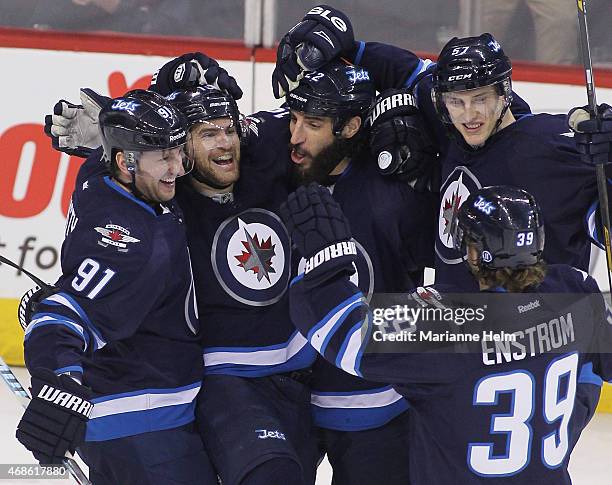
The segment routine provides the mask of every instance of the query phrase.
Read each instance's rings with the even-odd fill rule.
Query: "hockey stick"
[[[0,356],[0,373],[5,383],[20,402],[23,408],[27,407],[31,399],[27,391],[23,387],[10,368]],[[66,457],[62,463],[79,485],[91,485],[91,483],[76,461],[71,457]]]
[[[598,113],[592,64],[588,32],[587,15],[587,0],[577,0],[577,10],[579,23],[580,37],[580,42],[583,64],[585,75],[587,95],[590,114],[592,118],[596,118]],[[612,250],[610,238],[611,227],[608,201],[607,180],[604,167],[604,164],[596,164],[596,170],[597,184],[601,218],[604,235],[604,243],[606,255],[609,289],[612,294]]]
[[[0,263],[4,263],[22,272],[32,280],[39,286],[42,288],[49,289],[52,287],[42,281],[42,280],[23,268],[12,261],[8,259],[1,255],[0,256]]]

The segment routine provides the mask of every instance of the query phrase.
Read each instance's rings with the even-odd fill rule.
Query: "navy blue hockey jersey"
[[[410,455],[411,484],[481,483],[503,477],[505,483],[571,484],[567,469],[569,456],[582,430],[594,412],[601,382],[596,374],[612,380],[612,326],[606,318],[603,300],[593,279],[583,272],[565,265],[551,265],[545,280],[535,292],[507,295],[509,304],[496,306],[491,318],[495,321],[501,318],[516,339],[515,343],[499,344],[492,340],[476,342],[472,352],[415,352],[401,351],[368,353],[373,320],[361,292],[345,278],[330,281],[318,288],[306,289],[299,279],[291,287],[293,321],[316,349],[337,366],[352,374],[393,384],[396,390],[408,399],[413,413]],[[436,307],[446,300],[437,292]],[[590,353],[595,349],[604,353]]]
[[[136,198],[100,172],[99,153],[95,153],[81,168],[72,198],[61,256],[62,274],[55,285],[59,291],[41,301],[25,333],[25,357],[28,368],[44,367],[59,373],[69,372],[82,375],[83,384],[92,389],[94,406],[86,431],[86,441],[100,441],[180,426],[194,420],[194,401],[199,389],[202,375],[200,333],[189,256],[182,215],[172,202],[152,207]]]
[[[441,152],[442,180],[441,196],[437,219],[436,254],[436,283],[456,285],[468,291],[477,289],[474,281],[462,261],[461,255],[454,250],[450,230],[459,208],[472,191],[484,186],[504,184],[517,186],[531,193],[541,206],[546,230],[545,259],[551,263],[564,263],[588,271],[591,242],[599,239],[596,229],[597,190],[594,168],[581,162],[564,115],[524,114],[528,110],[515,93],[512,110],[518,120],[489,139],[482,149],[470,150],[457,133],[449,139],[448,131],[440,121],[431,99],[431,74],[422,71],[423,63],[412,53],[396,47],[377,43],[362,44],[361,53],[356,60],[371,72],[379,89],[404,86],[413,88],[419,107],[426,119]]]
[[[333,197],[340,205],[348,220],[359,250],[355,273],[351,279],[369,299],[373,293],[406,291],[422,281],[424,266],[431,266],[433,261],[434,217],[436,197],[429,193],[417,193],[404,183],[381,176],[367,153],[360,153],[338,179],[333,187]],[[352,431],[380,427],[407,409],[407,402],[389,385],[385,386],[353,376],[331,365],[323,359],[318,359],[315,365],[311,384],[314,421],[319,426],[336,430]]]
[[[429,194],[417,194],[404,183],[381,177],[365,153],[361,153],[334,184],[333,195],[345,209],[360,250],[353,279],[367,295],[375,291],[402,291],[412,287],[421,280],[424,266],[433,264],[435,198]],[[408,408],[405,401],[392,388],[353,377],[318,359],[314,366],[311,384],[314,421],[317,425],[333,429],[356,430],[381,426]],[[249,128],[255,136],[249,136],[242,173],[235,192],[238,202],[249,193],[251,197],[243,207],[260,207],[273,212],[281,201],[286,200],[286,187],[279,182],[292,162],[285,147],[289,139],[288,109],[281,109],[268,113],[259,113],[249,117]],[[275,318],[261,317],[262,327],[272,321],[279,332],[289,325],[287,299],[282,299],[271,309],[249,308],[249,326],[235,324],[222,313],[211,319],[220,323],[205,339],[208,343],[205,352],[206,368],[214,361],[217,371],[227,372],[230,367],[227,359],[243,355],[242,362],[251,362],[264,356],[279,354],[289,347],[285,342],[302,345],[301,334],[286,333],[268,353],[256,352],[246,342],[255,342],[268,334],[258,331],[258,315],[266,311]],[[229,224],[229,237],[236,239],[232,255],[214,246],[215,258],[220,261],[233,261],[244,249],[244,230],[238,231],[238,224],[233,222]],[[243,334],[243,340],[230,349],[220,341]],[[206,292],[201,301],[203,321],[210,322]],[[301,255],[294,254],[298,272],[302,271]],[[197,269],[199,257],[194,254],[194,270],[197,275],[203,268]],[[204,253],[204,248],[196,251],[189,238],[193,253]],[[263,205],[257,198],[265,197],[268,203]],[[245,269],[234,271],[234,275],[242,275]],[[190,209],[181,201],[189,217]],[[242,240],[233,235],[240,233]],[[197,211],[202,218],[203,209]],[[219,272],[213,268],[218,279]],[[206,231],[202,226],[197,231]]]
[[[290,322],[287,291],[292,269],[291,243],[285,227],[276,213],[280,204],[286,200],[289,191],[287,185],[289,123],[287,110],[257,113],[248,117],[248,129],[253,132],[246,138],[247,145],[243,146],[240,168],[240,177],[233,190],[233,200],[221,203],[199,193],[193,188],[188,177],[177,187],[177,199],[185,214],[188,242],[191,252],[200,316],[205,329],[203,337],[205,372],[209,374],[226,374],[247,377],[258,377],[292,371],[310,367],[317,355]]]

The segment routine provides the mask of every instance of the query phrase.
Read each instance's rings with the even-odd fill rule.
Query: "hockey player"
[[[506,483],[570,484],[567,466],[571,452],[597,401],[581,401],[578,396],[582,388],[597,386],[596,372],[607,380],[612,379],[612,326],[606,321],[604,302],[594,280],[582,271],[566,265],[546,265],[543,258],[544,228],[542,217],[533,197],[519,189],[503,186],[475,190],[462,205],[455,223],[454,239],[478,285],[484,302],[489,302],[485,323],[477,323],[478,329],[495,327],[507,330],[517,339],[506,348],[487,339],[475,342],[476,351],[453,353],[453,345],[444,344],[434,352],[411,351],[409,346],[393,353],[369,353],[367,348],[372,330],[372,317],[363,295],[349,280],[354,257],[348,249],[352,245],[350,228],[337,203],[320,187],[312,184],[293,193],[280,211],[295,244],[310,259],[318,263],[291,282],[292,319],[301,332],[328,361],[354,375],[390,383],[409,400],[414,414],[410,435],[410,484],[483,483],[494,480]],[[439,309],[448,305],[447,294],[437,287],[415,291],[414,298],[423,305]],[[567,337],[553,342],[554,326],[566,325]],[[529,340],[541,326],[538,339]],[[417,335],[424,322],[418,322]],[[446,286],[447,292],[458,289]],[[452,320],[448,325],[457,328]]]
[[[268,156],[257,156],[258,144],[265,140],[243,134],[236,102],[227,94],[208,85],[168,95],[174,105],[188,117],[196,166],[191,176],[178,188],[177,199],[184,209],[201,317],[206,324],[204,347],[205,379],[198,401],[197,416],[201,435],[223,482],[229,484],[268,484],[271,477],[282,483],[313,484],[318,456],[310,416],[310,391],[306,384],[315,355],[313,350],[291,324],[289,317],[287,288],[291,273],[291,247],[287,232],[276,212],[288,192],[286,181],[286,153],[279,164],[279,156],[268,150]],[[279,144],[273,137],[282,137],[286,130],[286,121],[270,113],[257,113],[269,124],[284,127],[269,133],[264,142],[278,148]]]
[[[291,54],[278,57],[274,80],[277,90],[292,87],[291,76],[300,76],[303,67],[298,64],[295,50],[304,43],[314,44],[322,52],[324,62],[342,55],[367,68],[373,76],[378,90],[406,87],[413,94],[441,156],[441,194],[437,218],[436,243],[436,281],[456,285],[467,290],[477,288],[454,246],[450,229],[460,206],[473,191],[483,186],[498,184],[511,184],[527,190],[537,198],[543,210],[547,232],[545,255],[548,262],[570,264],[584,270],[588,269],[591,237],[595,237],[597,197],[595,170],[582,162],[575,143],[585,146],[580,151],[587,152],[591,133],[580,134],[575,141],[563,115],[521,115],[508,107],[516,96],[511,87],[511,63],[496,40],[489,34],[473,37],[452,39],[442,50],[435,66],[405,50],[382,44],[355,42],[349,20],[338,10],[325,6],[326,12],[312,9],[307,28],[295,28],[287,34],[285,51]],[[384,173],[406,171],[420,160],[412,155],[422,143],[418,131],[411,128],[410,114],[403,114],[385,123],[370,142],[379,162],[391,160],[380,166]],[[605,145],[610,130],[594,123],[589,129],[599,130],[604,141],[594,137],[597,142]],[[323,29],[334,45],[333,49],[313,31]],[[392,100],[383,98],[374,114],[389,108]],[[423,167],[412,167],[416,174],[428,173]],[[331,20],[342,17],[344,24]]]
[[[373,100],[374,89],[367,71],[344,63],[331,63],[320,70],[307,74],[285,98],[290,111],[292,178],[300,184],[315,181],[328,187],[351,221],[358,250],[355,280],[368,298],[374,292],[390,292],[405,291],[422,278],[423,267],[431,262],[432,222],[434,196],[429,193],[417,193],[408,185],[382,177],[378,173],[364,142],[366,116]],[[312,391],[313,417],[320,430],[322,452],[326,452],[333,469],[334,484],[371,484],[384,472],[389,478],[388,483],[407,483],[409,450],[406,445],[409,415],[406,401],[391,387],[364,380],[341,371],[319,359],[313,368]],[[300,271],[312,264],[299,247],[303,262]],[[368,449],[368,460],[363,459],[363,449]]]
[[[91,482],[143,484],[158,483],[216,483],[216,476],[194,425],[195,399],[200,388],[202,374],[200,332],[183,217],[173,200],[177,179],[190,170],[183,150],[188,138],[186,120],[167,100],[153,92],[137,90],[110,101],[98,116],[106,168],[100,163],[82,165],[71,201],[62,251],[62,274],[51,291],[41,290],[28,301],[28,325],[25,336],[25,360],[32,377],[32,400],[18,425],[17,438],[42,463],[60,463],[65,453],[77,449],[89,467]]]

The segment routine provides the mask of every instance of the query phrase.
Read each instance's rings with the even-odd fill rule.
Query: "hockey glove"
[[[408,90],[400,90],[392,89],[386,91],[379,96],[369,114],[366,125],[370,128],[370,151],[377,161],[379,170],[383,175],[394,176],[404,181],[418,191],[430,190],[435,191],[439,190],[440,169],[436,150],[427,131],[423,118],[417,107],[413,97]]]
[[[313,287],[342,273],[351,274],[355,271],[353,262],[356,258],[356,244],[352,241],[349,225],[339,205],[333,198],[328,189],[312,182],[307,186],[300,186],[294,193],[290,194],[287,201],[281,205],[280,214],[288,230],[293,242],[306,261],[303,280],[306,287]]]
[[[19,423],[16,433],[17,438],[34,456],[42,464],[61,464],[67,452],[74,453],[75,449],[82,443],[85,435],[85,428],[93,407],[90,401],[91,391],[65,374],[58,376],[50,370],[42,368],[36,368],[31,371],[31,386],[32,398]]]
[[[37,285],[29,290],[21,297],[18,309],[18,320],[22,328],[25,330],[32,320],[32,317],[37,311],[38,304],[43,300],[59,291],[58,288],[51,286],[46,286],[43,288]]]
[[[276,65],[272,77],[272,85],[275,98],[282,98],[297,86],[305,71],[315,70],[339,56],[344,56],[352,59],[357,48],[350,19],[343,12],[327,5],[322,5],[312,8],[281,40],[278,47]],[[300,53],[300,49],[305,49]]]
[[[220,67],[216,60],[200,52],[185,54],[172,60],[163,65],[152,77],[151,85],[149,89],[165,96],[179,89],[187,89],[202,85],[210,85],[220,90],[225,91],[236,100],[240,99],[243,93],[237,82],[224,68]]]
[[[81,105],[77,105],[61,99],[54,107],[54,115],[45,115],[45,132],[52,140],[53,149],[69,154],[84,158],[88,157],[92,151],[101,145],[101,141],[98,126],[98,115],[101,109],[111,99],[97,93],[90,88],[82,88],[80,92]]]
[[[587,107],[577,107],[572,109],[568,114],[568,124],[570,129],[574,131],[574,138],[577,148],[581,155],[581,161],[593,164],[605,164],[612,163],[612,107],[607,104],[602,104],[598,106],[598,117],[592,118]]]

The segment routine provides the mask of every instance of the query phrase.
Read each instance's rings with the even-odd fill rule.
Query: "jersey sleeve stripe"
[[[357,370],[358,364],[359,354],[362,349],[362,346],[367,344],[367,340],[363,340],[363,330],[364,322],[360,321],[350,329],[347,336],[341,346],[335,361],[336,366],[353,375],[359,375]]]
[[[91,321],[80,305],[71,297],[66,293],[62,292],[53,295],[42,301],[41,303],[47,303],[51,302],[58,303],[68,308],[80,317],[82,321],[87,327],[94,337],[95,345],[94,351],[102,348],[106,345],[106,341],[103,338],[101,333]]]
[[[420,74],[429,68],[433,63],[430,59],[419,59],[419,63],[407,80],[404,85],[406,87],[410,87],[419,74]]]
[[[83,340],[84,344],[83,352],[87,350],[89,343],[89,336],[84,330],[82,326],[71,320],[66,318],[65,316],[47,313],[42,314],[40,313],[34,315],[34,317],[26,329],[24,337],[24,341],[28,340],[34,330],[49,325],[63,325],[79,336]]]
[[[354,64],[359,65],[362,59],[366,44],[362,41],[358,41],[359,47],[357,53],[354,60]]]
[[[327,345],[334,332],[355,307],[361,305],[363,301],[363,295],[358,292],[341,303],[333,309],[319,322],[311,329],[307,336],[308,339],[316,350],[321,353],[324,353],[324,349]]]

